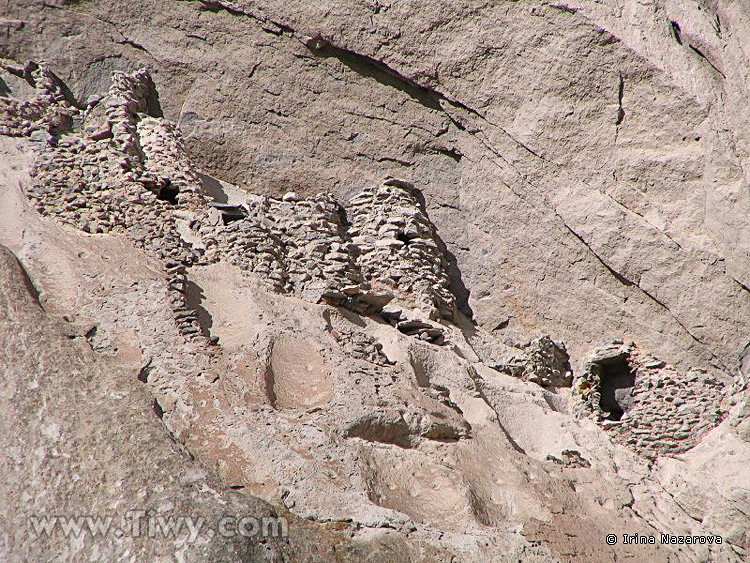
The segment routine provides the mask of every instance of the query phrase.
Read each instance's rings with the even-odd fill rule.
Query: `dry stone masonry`
[[[439,321],[455,321],[457,313],[447,262],[435,228],[427,216],[420,192],[411,184],[391,178],[366,188],[343,205],[327,193],[304,198],[291,191],[279,198],[248,195],[242,204],[211,202],[173,124],[159,116],[153,84],[147,71],[114,74],[107,96],[90,99],[85,108],[77,108],[67,102],[59,81],[44,66],[29,62],[23,67],[4,65],[4,70],[34,86],[27,101],[2,99],[1,127],[10,134],[27,135],[39,142],[34,172],[36,181],[27,194],[38,211],[91,234],[118,233],[130,237],[137,246],[161,261],[169,284],[170,301],[179,333],[187,340],[205,346],[215,343],[187,301],[188,268],[227,260],[274,291],[381,317],[401,332],[432,343],[443,344],[444,328]],[[722,385],[701,371],[683,374],[644,353],[633,343],[615,342],[594,351],[577,377],[574,389],[578,416],[592,416],[618,441],[647,456],[686,451],[722,419]],[[545,387],[568,387],[573,382],[566,347],[545,336],[518,348],[518,354],[492,368]],[[381,368],[389,365],[376,342],[354,342],[341,333],[337,339],[344,346],[362,351],[360,357]]]
[[[52,133],[58,133],[68,129],[71,124],[71,117],[74,111],[68,103],[59,81],[49,69],[32,61],[22,66],[0,59],[0,68],[10,76],[29,85],[32,90],[28,99],[22,100],[0,95],[0,134],[12,136],[36,136],[43,138]]]
[[[365,313],[380,312],[394,297],[405,306],[415,306],[425,311],[429,318],[455,320],[456,310],[455,299],[451,292],[446,260],[440,248],[435,229],[427,218],[415,188],[406,182],[388,179],[381,186],[367,188],[343,207],[329,194],[304,198],[291,191],[280,198],[250,196],[244,209],[233,217],[228,216],[227,211],[237,212],[236,206],[215,206],[221,209],[214,221],[216,229],[205,228],[200,234],[207,248],[215,248],[215,253],[227,255],[231,261],[245,270],[254,273],[276,291],[292,293],[313,301],[324,301]],[[433,324],[400,318],[399,308],[394,306],[388,320],[395,319],[402,333],[428,334],[428,340],[436,339],[442,331]]]
[[[384,285],[415,301],[429,312],[430,318],[456,320],[456,300],[451,291],[446,259],[440,247],[435,227],[428,219],[419,192],[409,183],[389,178],[381,186],[368,188],[356,196],[349,202],[347,211],[351,225],[350,234],[360,253],[360,262],[365,278],[372,283]]]
[[[575,380],[574,393],[577,400],[576,415],[593,418],[619,442],[628,445],[647,457],[670,453],[679,453],[689,450],[710,430],[720,423],[725,413],[720,404],[724,395],[723,385],[704,371],[693,370],[685,374],[648,354],[632,342],[613,341],[599,347],[589,356]]]
[[[176,203],[175,199],[179,193],[180,203],[197,208],[205,205],[205,201],[200,192],[201,182],[185,151],[182,140],[173,123],[160,118],[154,118],[149,116],[139,120],[137,124],[137,134],[144,161],[144,167],[147,173],[156,179],[159,195],[166,201]]]
[[[322,301],[351,308],[360,312],[366,312],[371,308],[379,309],[393,297],[369,291],[369,286],[363,283],[359,268],[354,259],[355,251],[345,232],[343,208],[327,193],[304,199],[291,191],[280,199],[262,196],[249,196],[244,211],[230,218],[227,206],[220,206],[221,211],[215,220],[216,228],[206,228],[199,234],[212,249],[212,255],[224,256],[247,272],[251,272],[273,290],[297,295],[314,302]]]
[[[31,0],[3,3],[0,50],[21,62],[0,60],[0,248],[13,275],[0,278],[0,337],[9,409],[0,407],[0,442],[11,476],[0,492],[0,513],[10,515],[10,541],[0,542],[0,559],[98,558],[151,560],[168,553],[187,561],[337,559],[467,561],[750,561],[750,422],[748,322],[750,314],[750,215],[748,122],[750,2],[677,0],[533,2],[359,2],[343,12],[312,2],[205,0],[161,2]],[[114,483],[136,471],[161,486],[148,461],[180,466],[168,476],[188,484],[180,510],[234,497],[261,497],[289,522],[285,541],[196,542],[82,538],[73,545],[58,534],[43,541],[45,558],[25,531],[24,507],[59,515],[85,505],[105,515],[126,496],[97,489],[103,471]],[[78,470],[75,461],[91,458],[77,396],[91,396],[99,388],[86,413],[125,424],[99,437],[98,448],[144,434],[186,454],[150,460],[137,441]],[[659,534],[716,540],[710,545],[660,543]],[[74,472],[85,503],[57,490]],[[635,536],[641,542],[602,542],[607,534]],[[202,467],[220,479],[207,481],[193,472]],[[130,414],[109,409],[126,401]]]
[[[199,190],[198,177],[185,163],[178,137],[168,122],[149,115],[153,86],[147,71],[139,71],[131,74],[114,73],[108,94],[102,99],[91,99],[86,108],[70,110],[77,133],[50,137],[40,144],[34,170],[35,182],[27,194],[38,211],[91,234],[118,233],[128,235],[137,246],[162,261],[169,282],[170,298],[179,331],[190,340],[205,343],[205,337],[195,316],[187,305],[185,294],[185,268],[197,262],[200,255],[180,233],[180,218],[188,217],[194,224],[209,213]]]
[[[490,366],[498,371],[539,385],[543,387],[570,387],[573,379],[568,353],[563,343],[556,342],[547,334],[520,347],[522,352],[501,363],[495,363]]]
[[[455,319],[456,311],[445,260],[435,228],[428,220],[418,191],[406,182],[390,179],[355,196],[345,208],[328,193],[302,198],[292,191],[279,198],[248,195],[243,205],[210,201],[203,192],[200,178],[186,153],[179,133],[171,122],[161,118],[149,72],[114,73],[110,89],[104,98],[93,97],[83,110],[69,105],[59,90],[59,81],[44,67],[31,62],[19,71],[39,86],[32,102],[12,101],[5,105],[3,122],[19,134],[28,134],[29,127],[44,131],[34,172],[36,182],[27,194],[38,211],[91,234],[119,233],[128,235],[138,246],[164,262],[181,334],[193,340],[206,336],[185,302],[186,267],[227,260],[274,291],[347,308],[362,314],[377,314],[395,298],[403,307],[419,307],[429,319]],[[443,328],[429,320],[402,316],[401,307],[394,305],[387,319],[402,332],[436,343],[442,342]],[[63,136],[57,124],[61,114],[70,115],[73,131]],[[29,123],[31,107],[37,124]]]

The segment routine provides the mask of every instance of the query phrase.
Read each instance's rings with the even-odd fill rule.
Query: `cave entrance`
[[[628,365],[627,356],[623,355],[599,362],[600,374],[600,401],[599,405],[605,418],[610,420],[619,421],[632,405],[633,401],[633,388],[635,384],[635,374]]]
[[[404,243],[405,246],[409,246],[410,242],[411,244],[411,239],[403,232],[398,232],[396,235],[396,239]]]
[[[177,204],[177,197],[179,193],[178,188],[174,187],[169,179],[163,178],[159,181],[157,189],[156,196],[158,200],[166,201],[171,204]]]

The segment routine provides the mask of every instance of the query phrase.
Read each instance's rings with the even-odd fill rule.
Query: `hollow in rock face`
[[[620,420],[631,406],[633,401],[632,390],[635,384],[635,375],[630,368],[625,357],[610,360],[601,364],[601,391],[600,406],[603,412],[608,413],[611,420]]]

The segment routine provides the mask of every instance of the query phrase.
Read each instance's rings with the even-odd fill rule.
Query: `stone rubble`
[[[330,321],[330,316],[328,316],[328,331],[343,349],[349,351],[349,354],[356,359],[364,360],[371,364],[383,367],[389,367],[394,364],[387,358],[383,352],[383,346],[373,338],[367,335],[349,330],[342,323],[334,327]]]
[[[490,365],[493,369],[520,379],[534,383],[544,387],[571,387],[573,379],[569,358],[564,344],[552,340],[549,335],[544,335],[522,346],[523,354],[517,354],[502,363],[494,363]]]
[[[591,467],[591,463],[582,456],[579,451],[566,449],[561,452],[561,459],[549,454],[546,459],[556,464],[571,468],[586,468]]]

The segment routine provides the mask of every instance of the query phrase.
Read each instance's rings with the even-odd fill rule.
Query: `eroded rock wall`
[[[2,7],[0,52],[20,60],[43,57],[47,64],[5,62],[0,94],[4,178],[0,233],[39,281],[44,305],[66,311],[70,334],[84,339],[95,355],[125,363],[155,401],[155,412],[171,436],[225,483],[318,523],[335,522],[361,543],[376,538],[395,559],[478,560],[744,560],[748,548],[744,461],[748,459],[745,398],[747,374],[746,134],[733,118],[746,90],[747,62],[740,48],[748,17],[737,4],[499,3],[306,4],[293,11],[279,2],[22,2]],[[719,546],[605,546],[605,533],[652,533],[664,529],[676,534],[718,534],[727,541]]]
[[[6,52],[18,59],[37,58],[41,48],[80,102],[107,88],[110,71],[151,67],[165,115],[180,124],[189,151],[205,171],[257,193],[314,195],[323,186],[341,201],[388,174],[411,182],[424,192],[429,214],[463,275],[460,305],[471,308],[479,325],[512,342],[527,340],[525,332],[551,333],[581,356],[603,338],[627,338],[642,343],[659,357],[676,365],[732,372],[741,361],[746,343],[743,319],[748,315],[747,250],[741,242],[749,202],[746,189],[744,135],[734,116],[741,115],[747,86],[746,59],[740,46],[748,15],[735,3],[698,4],[682,2],[631,6],[620,3],[504,3],[488,6],[465,2],[431,8],[398,3],[385,6],[305,7],[289,12],[283,3],[172,2],[166,7],[86,1],[70,10],[34,9],[34,1],[26,0],[8,11],[8,36]],[[672,20],[681,26],[682,44],[675,39]]]

